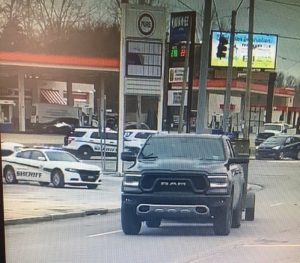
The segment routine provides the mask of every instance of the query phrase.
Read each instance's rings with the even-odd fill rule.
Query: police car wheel
[[[9,184],[13,184],[18,182],[16,178],[14,169],[11,167],[7,167],[9,168],[5,169],[5,175],[4,173],[6,183]]]
[[[90,159],[91,155],[92,155],[93,151],[90,147],[86,146],[84,146],[80,148],[79,151],[79,155],[81,159],[86,159],[84,160]]]
[[[54,170],[52,174],[52,183],[55,188],[60,188],[64,186],[64,177],[61,171],[59,170]]]

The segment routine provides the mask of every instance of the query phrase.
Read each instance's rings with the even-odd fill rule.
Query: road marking
[[[300,247],[300,244],[268,244],[270,245],[264,244],[266,245],[262,244],[250,244],[248,245],[242,245],[245,247],[267,247],[271,248],[275,247],[273,248],[282,247],[286,248],[293,247],[291,248],[296,247]]]
[[[89,238],[94,237],[108,235],[122,232],[122,230],[115,230],[117,231],[113,231],[102,233],[90,235],[88,236]]]
[[[284,204],[281,202],[278,203],[272,204],[271,203],[270,207],[274,207],[279,206]]]

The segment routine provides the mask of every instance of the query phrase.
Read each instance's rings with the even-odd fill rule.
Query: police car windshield
[[[66,152],[60,151],[46,151],[45,153],[50,161],[58,161],[75,162],[79,162],[79,160],[75,158],[75,157],[70,154]]]

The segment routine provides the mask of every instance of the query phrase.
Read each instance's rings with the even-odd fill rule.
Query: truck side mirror
[[[122,152],[121,155],[122,162],[123,161],[133,162],[136,161],[136,157],[137,157],[135,153],[131,152]]]

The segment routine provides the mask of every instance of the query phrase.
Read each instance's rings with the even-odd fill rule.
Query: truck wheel
[[[54,170],[52,173],[51,179],[52,183],[55,188],[60,188],[64,187],[64,176],[60,170]]]
[[[14,169],[11,167],[7,167],[6,169],[5,167],[4,174],[5,180],[7,184],[14,184],[18,183],[17,179],[16,178]]]
[[[159,228],[161,224],[161,220],[159,219],[156,219],[147,221],[146,222],[147,227],[152,228]]]
[[[90,159],[91,155],[92,157],[93,151],[89,146],[81,146],[83,147],[79,148],[79,154],[80,158],[86,160]]]
[[[248,192],[246,198],[246,203],[245,220],[248,221],[253,221],[255,216],[255,193],[251,192]]]
[[[220,208],[217,212],[214,219],[213,223],[214,233],[217,235],[229,235],[231,229],[232,221],[232,198],[231,196],[231,201],[229,206],[225,208]]]
[[[232,221],[232,228],[239,228],[241,224],[242,212],[242,195],[241,195],[238,202],[237,206],[234,210],[233,208]]]
[[[122,205],[121,212],[121,220],[122,228],[123,232],[127,235],[136,235],[140,232],[141,226],[141,222],[136,214],[134,209]]]

